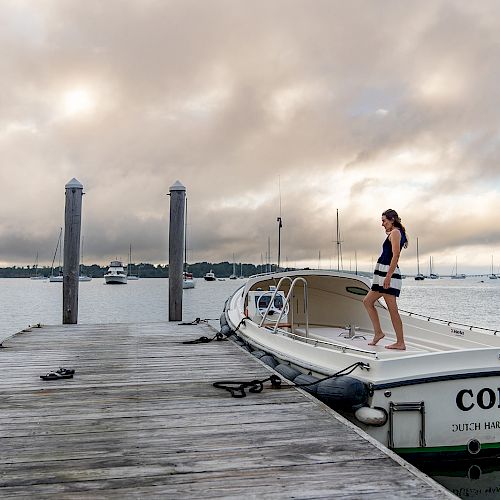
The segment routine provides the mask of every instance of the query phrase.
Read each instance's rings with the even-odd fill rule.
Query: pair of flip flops
[[[44,375],[40,375],[41,380],[47,380],[47,381],[73,378],[75,371],[74,369],[66,368],[62,367],[58,369],[58,370],[50,372]]]

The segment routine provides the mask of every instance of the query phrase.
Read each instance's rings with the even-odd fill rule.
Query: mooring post
[[[169,248],[169,321],[182,321],[183,273],[184,235],[185,200],[186,188],[178,180],[169,188],[170,204]]]
[[[65,185],[65,219],[64,242],[63,283],[63,324],[76,324],[78,321],[78,302],[79,280],[80,246],[81,222],[83,186],[77,179],[73,178]]]

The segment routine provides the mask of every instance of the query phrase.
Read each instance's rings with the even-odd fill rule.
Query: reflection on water
[[[474,461],[459,461],[453,462],[449,461],[435,462],[411,462],[418,468],[441,484],[454,494],[464,499],[496,499],[500,498],[500,461],[498,457],[494,459],[486,459]]]
[[[480,278],[427,280],[419,282],[407,277],[403,283],[403,288],[399,303],[401,309],[440,319],[500,330],[500,280],[484,280]],[[79,323],[131,323],[168,321],[168,279],[142,279],[130,282],[126,285],[105,285],[103,279],[95,279],[90,282],[81,282],[79,288]],[[0,279],[0,340],[24,328],[31,323],[60,324],[62,316],[62,284],[24,279]],[[461,498],[500,498],[500,460],[490,460],[467,464],[463,462],[425,463],[414,464]],[[232,292],[244,284],[245,280],[233,280],[206,282],[202,279],[196,279],[196,288],[184,290],[183,301],[183,321],[190,321],[196,318],[216,320],[211,324],[216,325],[225,301]]]

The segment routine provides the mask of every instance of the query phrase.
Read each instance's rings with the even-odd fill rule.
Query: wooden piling
[[[183,277],[184,233],[185,202],[186,188],[178,180],[169,188],[170,202],[169,250],[169,321],[178,321],[182,320],[182,301],[183,291],[182,287],[183,281]]]
[[[78,302],[79,280],[80,247],[81,219],[83,186],[76,178],[72,178],[65,186],[65,219],[64,242],[63,285],[63,324],[76,324],[78,321]]]

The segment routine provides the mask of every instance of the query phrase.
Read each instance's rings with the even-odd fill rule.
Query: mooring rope
[[[197,344],[208,343],[214,341],[214,340],[219,341],[228,341],[226,340],[221,332],[217,332],[214,337],[210,338],[203,336],[191,341],[185,341],[181,343],[183,344]]]
[[[333,378],[337,377],[344,376],[351,374],[357,367],[366,368],[370,366],[363,362],[356,362],[333,374],[309,383],[299,384],[293,383],[297,387],[305,387],[317,384],[320,382]]]
[[[256,379],[251,381],[222,381],[213,383],[214,387],[227,390],[233,398],[242,398],[246,397],[245,389],[247,389],[253,393],[259,393],[263,390],[265,382],[270,381],[272,388],[277,389],[281,388],[281,379],[276,375],[272,375],[266,379],[260,380]]]
[[[241,398],[246,397],[245,389],[248,388],[249,392],[256,393],[262,392],[264,382],[271,381],[273,390],[282,388],[280,376],[272,375],[269,378],[261,380],[243,381],[222,381],[213,383],[213,387],[224,389],[230,392],[231,396],[235,398]],[[369,366],[365,363],[361,362],[356,362],[331,375],[310,383],[297,384],[292,381],[294,385],[289,386],[289,388],[298,387],[304,387],[316,384],[323,381],[333,378],[348,375],[354,371],[357,367],[366,368]]]

